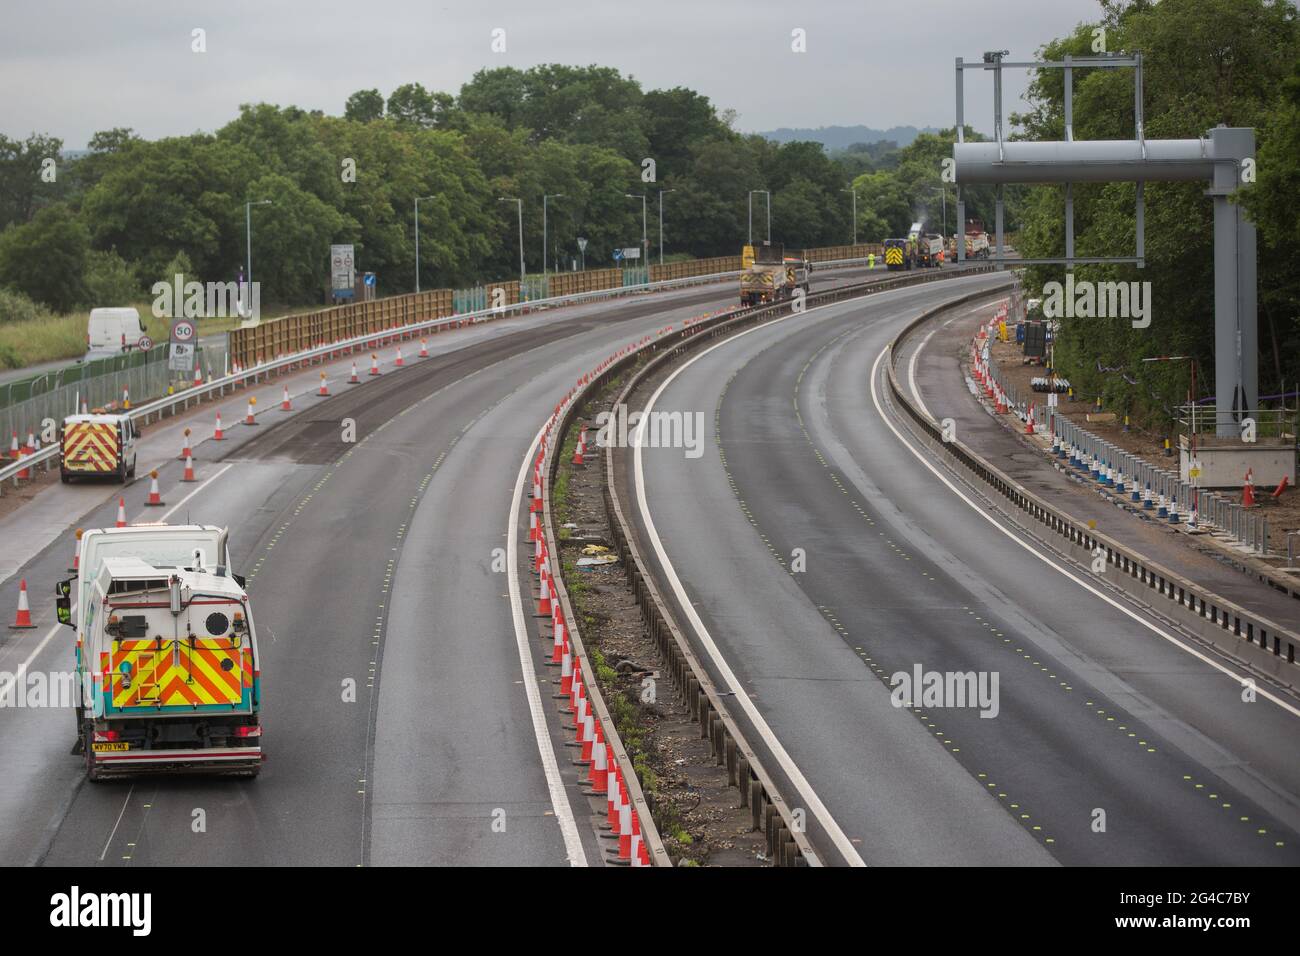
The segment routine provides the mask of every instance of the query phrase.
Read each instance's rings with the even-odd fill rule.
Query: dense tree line
[[[1144,52],[1145,134],[1148,138],[1197,138],[1218,124],[1256,128],[1258,181],[1242,190],[1243,201],[1258,227],[1260,390],[1264,395],[1295,389],[1300,376],[1300,212],[1300,32],[1295,5],[1275,0],[1102,0],[1101,18],[1047,44],[1042,52],[1049,59],[1092,54],[1096,27],[1105,28],[1108,49]],[[1066,319],[1057,351],[1058,366],[1090,396],[1100,394],[1109,405],[1161,420],[1169,408],[1184,401],[1191,377],[1189,364],[1142,363],[1144,356],[1191,355],[1198,362],[1198,390],[1203,398],[1214,393],[1213,332],[1212,205],[1203,183],[1149,183],[1145,186],[1146,266],[1080,266],[1076,279],[1152,282],[1151,327],[1135,330],[1126,319]],[[1134,255],[1136,187],[1129,183],[1075,185],[1076,253],[1082,256]],[[1134,137],[1133,70],[1075,71],[1074,127],[1080,139],[1124,139]],[[1022,222],[1019,246],[1028,257],[1063,256],[1063,193],[1059,188],[1039,187],[1027,191],[1018,211]],[[1029,139],[1063,139],[1063,79],[1060,71],[1042,71],[1029,88],[1030,111],[1017,118]],[[1030,269],[1030,288],[1063,278],[1062,268]]]
[[[542,269],[543,195],[548,195],[547,261],[566,269],[579,255],[577,237],[588,239],[587,267],[608,266],[613,248],[640,244],[644,193],[651,254],[657,255],[659,191],[664,190],[664,246],[670,255],[735,255],[747,236],[750,190],[770,191],[773,239],[794,247],[846,244],[852,235],[850,184],[856,189],[861,242],[901,233],[928,211],[939,227],[939,161],[952,137],[924,135],[902,150],[889,143],[829,154],[816,142],[777,143],[733,130],[734,115],[687,88],[648,91],[613,68],[549,65],[479,71],[453,96],[411,82],[392,91],[360,90],[347,99],[341,117],[262,103],[243,106],[235,119],[214,132],[147,141],[122,128],[96,133],[83,156],[63,158],[59,140],[36,134],[23,141],[0,137],[0,281],[55,310],[140,298],[152,283],[179,270],[199,280],[232,281],[245,258],[245,201],[271,199],[273,206],[254,208],[254,275],[263,285],[263,302],[320,302],[328,281],[328,244],[355,242],[360,268],[378,273],[385,294],[414,288],[413,203],[420,196],[421,285],[461,288],[518,271],[516,206],[501,197],[523,198],[525,254],[529,273]],[[753,236],[766,234],[767,197],[753,195]],[[50,157],[58,158],[54,178],[41,174]]]

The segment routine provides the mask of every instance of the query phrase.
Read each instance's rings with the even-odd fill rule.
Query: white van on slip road
[[[140,347],[146,338],[138,311],[133,307],[116,307],[112,308],[96,308],[91,311],[88,323],[87,338],[87,351],[83,361],[87,361],[124,354]]]

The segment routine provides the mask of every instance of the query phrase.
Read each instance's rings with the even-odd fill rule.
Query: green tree
[[[30,222],[11,226],[0,234],[0,284],[17,290],[57,312],[69,312],[86,297],[83,279],[89,247],[89,237],[86,229],[65,205],[57,204],[40,209]]]
[[[369,123],[382,119],[384,115],[385,100],[377,89],[355,91],[348,99],[345,105],[344,117],[352,122]]]
[[[84,304],[92,307],[111,307],[132,305],[141,295],[140,286],[129,265],[113,250],[103,251],[91,249],[87,254],[84,278]]]
[[[0,135],[0,229],[14,222],[25,223],[30,220],[41,203],[55,200],[61,193],[58,178],[63,142],[57,138],[33,133],[25,140],[16,140]],[[53,172],[56,178],[54,183],[47,182],[42,175],[48,160],[54,160]]]

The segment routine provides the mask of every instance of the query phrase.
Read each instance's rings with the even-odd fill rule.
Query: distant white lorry
[[[138,348],[148,347],[148,342],[138,311],[133,307],[94,308],[90,314],[87,331],[87,351],[83,361],[87,361],[124,354]]]

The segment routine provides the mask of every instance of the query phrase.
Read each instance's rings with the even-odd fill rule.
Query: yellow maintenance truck
[[[805,259],[784,256],[783,245],[779,243],[764,243],[752,248],[752,263],[744,266],[740,279],[740,297],[742,307],[760,305],[793,298],[796,289],[801,289],[806,296],[810,287],[811,264]],[[742,254],[742,266],[749,258],[748,254]],[[747,245],[746,253],[751,249]]]

